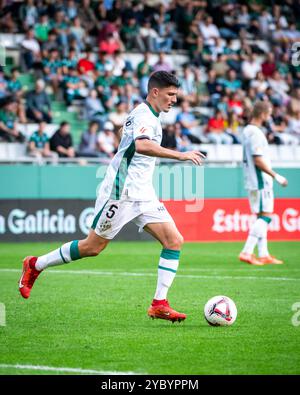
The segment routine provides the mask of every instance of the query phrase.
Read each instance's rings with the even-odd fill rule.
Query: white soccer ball
[[[210,325],[215,326],[228,326],[232,325],[235,321],[237,316],[237,309],[235,304],[232,299],[226,296],[216,296],[210,299],[209,299],[204,308],[204,314],[205,318]]]

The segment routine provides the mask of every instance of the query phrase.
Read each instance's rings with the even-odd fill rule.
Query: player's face
[[[177,101],[177,98],[178,88],[170,86],[172,87],[157,89],[156,96],[157,105],[159,109],[159,111],[168,112],[171,108]]]

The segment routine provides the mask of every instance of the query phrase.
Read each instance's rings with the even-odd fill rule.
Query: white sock
[[[267,233],[268,225],[271,221],[271,217],[262,216],[257,218],[255,222],[251,228],[247,240],[243,249],[243,252],[252,254],[255,247],[257,243],[260,243],[259,239],[266,239],[267,239]],[[265,242],[262,240],[262,244],[260,244],[259,248],[262,248],[264,254],[265,253],[267,244],[266,245],[266,240],[265,241]],[[259,252],[259,255],[261,258],[262,254],[261,256]]]
[[[163,249],[160,257],[158,271],[158,277],[157,286],[155,294],[154,299],[159,300],[167,299],[167,294],[170,287],[175,277],[176,273],[179,263],[179,259],[180,251],[176,250]]]
[[[76,241],[69,242],[61,246],[60,248],[53,251],[38,258],[35,265],[36,269],[40,271],[50,266],[62,265],[63,264],[68,263],[73,260],[81,259],[78,248],[78,240],[74,240]]]
[[[246,253],[252,254],[256,245],[257,244],[259,239],[263,237],[268,224],[260,217],[258,217],[255,222],[252,226],[249,232],[249,234],[247,240],[243,249],[243,252]]]
[[[258,255],[261,259],[261,257],[265,257],[269,256],[268,245],[267,241],[267,237],[263,237],[259,239],[258,240]]]
[[[242,252],[250,254],[252,254],[256,245],[258,241],[258,238],[249,234],[243,249]]]
[[[258,256],[260,257],[264,257],[269,256],[269,253],[267,243],[267,239],[268,225],[271,221],[271,218],[269,217],[261,216],[260,219],[262,221],[261,228],[261,236],[258,240]]]

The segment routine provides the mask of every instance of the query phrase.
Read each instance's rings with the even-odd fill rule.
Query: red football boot
[[[23,271],[21,277],[19,281],[19,290],[23,298],[27,299],[30,295],[31,290],[35,281],[41,272],[35,269],[35,263],[37,259],[37,257],[29,256],[23,260]]]
[[[156,318],[159,319],[163,319],[171,321],[174,323],[176,321],[180,322],[186,319],[186,314],[180,313],[174,310],[170,307],[168,302],[166,299],[162,300],[157,300],[153,299],[152,303],[149,309],[148,310],[148,317],[149,315],[152,319]]]

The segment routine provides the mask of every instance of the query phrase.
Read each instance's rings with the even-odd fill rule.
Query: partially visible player
[[[89,234],[86,239],[69,242],[63,245],[58,249],[40,257],[25,257],[23,265],[23,271],[19,284],[20,293],[25,298],[29,297],[34,282],[42,270],[52,266],[64,264],[85,257],[98,255],[128,222],[132,221],[139,227],[144,229],[160,242],[162,246],[162,251],[159,259],[157,288],[151,305],[148,311],[148,315],[153,318],[159,318],[173,321],[183,321],[187,316],[172,309],[167,300],[167,293],[175,277],[179,262],[180,251],[183,239],[170,215],[163,204],[156,197],[152,182],[155,165],[156,157],[190,161],[197,165],[201,164],[203,155],[198,151],[178,152],[161,147],[162,131],[160,120],[160,111],[168,112],[172,106],[176,103],[179,84],[175,76],[164,71],[159,71],[151,75],[148,85],[148,95],[145,102],[137,106],[128,116],[123,126],[123,132],[118,151],[112,160],[107,170],[106,175],[101,185],[95,207],[95,217]]]
[[[243,129],[243,156],[245,187],[248,192],[249,201],[252,213],[257,214],[257,219],[251,228],[246,242],[242,251],[239,256],[240,260],[247,263],[260,266],[266,264],[282,264],[282,261],[269,254],[267,243],[267,237],[268,225],[271,221],[271,217],[274,208],[273,179],[283,186],[287,186],[288,182],[286,178],[273,171],[271,167],[271,163],[269,155],[269,148],[267,140],[261,128],[264,123],[268,121],[272,113],[272,107],[269,102],[259,101],[254,104],[250,123]],[[258,247],[258,259],[253,253],[256,244]]]

